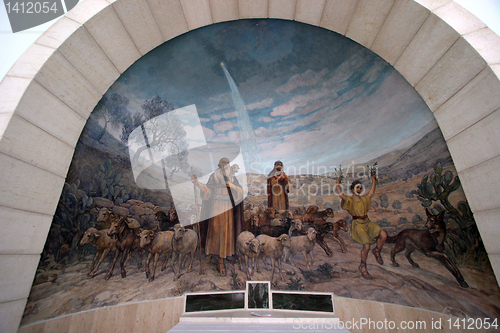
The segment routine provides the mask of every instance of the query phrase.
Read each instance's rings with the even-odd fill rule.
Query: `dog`
[[[423,253],[428,257],[436,259],[444,265],[454,276],[463,289],[469,287],[457,267],[444,252],[444,241],[446,237],[446,226],[443,219],[444,215],[444,211],[436,215],[431,214],[426,208],[427,221],[424,229],[405,229],[395,236],[387,237],[387,243],[396,243],[391,253],[391,259],[393,266],[398,267],[399,265],[395,259],[395,255],[406,248],[405,256],[413,267],[419,268],[419,265],[412,260],[411,256],[412,252],[416,249]]]

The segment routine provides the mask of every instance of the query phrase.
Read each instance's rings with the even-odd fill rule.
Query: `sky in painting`
[[[210,141],[241,143],[241,134],[238,127],[237,116],[229,85],[221,66],[223,62],[237,85],[251,121],[264,169],[271,168],[275,160],[282,160],[288,168],[299,168],[305,166],[326,166],[330,172],[336,166],[354,161],[362,162],[376,157],[391,150],[407,146],[436,126],[432,114],[417,93],[393,67],[367,49],[338,34],[319,28],[291,21],[271,20],[245,20],[208,26],[178,37],[152,51],[134,64],[117,80],[108,93],[115,92],[129,99],[128,110],[133,113],[140,112],[143,101],[158,95],[178,109],[195,103],[206,139]]]

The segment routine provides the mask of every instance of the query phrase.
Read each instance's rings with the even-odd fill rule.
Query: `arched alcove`
[[[498,274],[500,256],[496,238],[495,217],[499,210],[492,184],[498,183],[499,145],[497,128],[500,103],[498,76],[500,54],[498,50],[499,38],[479,21],[452,1],[359,1],[311,0],[283,1],[219,0],[194,2],[186,0],[156,1],[123,1],[85,0],[44,34],[19,60],[0,84],[2,102],[0,108],[2,135],[0,146],[2,177],[1,212],[3,227],[0,261],[2,269],[0,316],[10,330],[18,325],[72,156],[74,148],[89,114],[107,89],[133,62],[160,44],[182,33],[217,22],[249,18],[278,18],[294,20],[327,28],[350,38],[378,54],[397,69],[418,91],[435,116],[446,140],[494,269]]]

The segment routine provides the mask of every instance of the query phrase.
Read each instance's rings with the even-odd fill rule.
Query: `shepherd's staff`
[[[196,225],[196,227],[198,235],[199,244],[200,264],[200,275],[204,275],[203,268],[202,260],[201,241],[200,221],[199,216],[199,210],[197,194],[196,185],[197,184],[193,183],[194,189],[195,201],[196,209],[196,215],[198,222]]]

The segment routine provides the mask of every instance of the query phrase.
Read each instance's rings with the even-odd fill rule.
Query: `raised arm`
[[[367,195],[369,198],[373,197],[374,193],[375,193],[375,191],[377,180],[375,175],[373,175],[372,178],[372,187]]]
[[[341,177],[337,178],[336,183],[336,187],[339,195],[341,199],[345,200],[346,198],[345,193],[344,195],[340,186],[341,179],[339,178]]]

